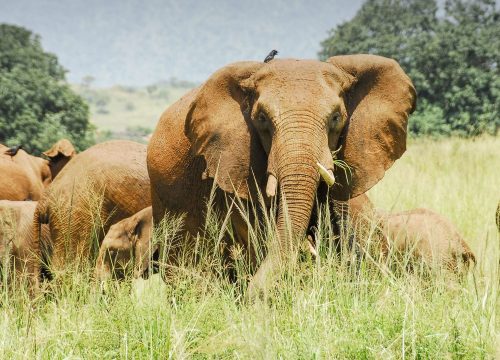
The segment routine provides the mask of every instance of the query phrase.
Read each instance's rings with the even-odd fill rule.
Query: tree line
[[[447,0],[441,9],[435,0],[366,0],[354,17],[332,29],[326,39],[321,42],[320,59],[341,54],[367,53],[385,56],[396,59],[414,82],[418,95],[417,110],[409,120],[409,132],[415,136],[475,136],[485,133],[497,135],[500,125],[500,67],[500,13],[494,0]],[[47,148],[58,139],[64,137],[69,138],[80,151],[95,142],[95,129],[89,120],[89,107],[83,99],[72,91],[65,79],[65,69],[60,65],[56,56],[43,50],[39,36],[22,27],[0,23],[0,143],[10,145],[22,143],[28,150],[36,154]]]
[[[27,151],[37,154],[48,148],[59,139],[64,137],[69,139],[79,151],[93,144],[94,129],[89,120],[89,112],[88,107],[81,97],[74,93],[65,80],[65,70],[59,63],[55,55],[44,51],[40,43],[40,37],[22,27],[0,23],[0,143],[9,145],[23,144]]]
[[[322,42],[319,57],[323,59],[340,54],[367,53],[391,57],[398,61],[413,81],[418,93],[417,111],[409,120],[409,132],[414,135],[447,135],[474,136],[484,133],[497,134],[500,126],[499,106],[500,102],[500,13],[494,0],[447,0],[443,8],[439,8],[436,0],[367,0],[351,20],[343,23],[331,30],[328,37]]]

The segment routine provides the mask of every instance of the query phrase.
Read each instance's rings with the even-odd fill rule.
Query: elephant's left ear
[[[76,155],[76,151],[74,147],[70,141],[66,139],[61,139],[53,145],[50,149],[43,152],[44,155],[52,159],[53,159],[59,156],[62,156],[70,158]]]
[[[345,161],[350,167],[350,172],[337,168],[335,175],[337,182],[333,189],[333,195],[336,199],[345,200],[352,198],[367,191],[373,186],[384,176],[385,172],[406,150],[407,124],[409,115],[414,111],[416,104],[416,91],[411,81],[396,61],[384,57],[372,55],[347,55],[331,57],[326,61],[333,64],[340,78],[349,80],[344,82],[345,101],[348,114],[348,121],[339,141],[341,148],[337,158]]]
[[[214,178],[220,188],[227,192],[236,193],[243,198],[248,199],[252,191],[248,189],[255,184],[254,176],[258,182],[265,180],[267,158],[259,140],[256,131],[250,122],[249,111],[249,79],[263,64],[256,62],[239,62],[228,65],[214,73],[199,89],[187,115],[185,126],[185,133],[192,144],[192,148],[195,154],[203,156],[206,162],[204,177]]]

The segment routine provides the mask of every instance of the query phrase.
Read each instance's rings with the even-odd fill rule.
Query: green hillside
[[[162,112],[171,104],[196,85],[195,84],[173,79],[144,87],[135,87],[115,86],[107,88],[96,88],[86,84],[78,84],[72,85],[73,89],[85,99],[90,106],[91,118],[92,123],[97,127],[99,136],[106,138],[139,138],[153,131]]]

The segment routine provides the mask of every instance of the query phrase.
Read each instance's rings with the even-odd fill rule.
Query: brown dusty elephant
[[[65,166],[51,185],[44,193],[37,206],[33,226],[35,233],[39,228],[39,224],[49,224],[51,241],[46,254],[42,254],[52,273],[60,271],[77,260],[90,261],[93,255],[97,255],[100,243],[111,225],[134,214],[145,207],[150,206],[150,184],[146,167],[146,146],[135,142],[116,140],[95,145],[81,153]]]
[[[146,275],[150,264],[150,260],[157,247],[151,245],[152,229],[152,208],[150,206],[127,218],[122,220],[111,226],[102,242],[96,264],[95,274],[97,279],[104,280],[113,277],[119,279],[124,279],[128,273],[132,273],[134,278]]]
[[[382,214],[381,219],[382,227],[384,234],[387,239],[389,251],[401,255],[409,255],[414,259],[420,260],[430,266],[441,266],[453,271],[457,271],[461,268],[459,264],[463,264],[467,267],[476,261],[475,255],[470,248],[451,221],[436,212],[426,209],[421,208],[392,214]]]
[[[20,148],[15,155],[11,156],[5,153],[9,149],[5,146],[0,144],[0,179],[0,199],[13,200],[39,200],[42,193],[68,161],[77,154],[72,144],[67,139],[62,139],[53,145],[50,149],[43,153],[49,160],[44,159],[30,155]]]
[[[366,245],[366,239],[370,237],[371,243],[369,249],[364,249],[372,252],[376,251],[386,259],[393,254],[407,256],[412,260],[422,261],[429,265],[441,266],[453,271],[460,270],[458,263],[462,263],[467,266],[475,262],[475,255],[453,224],[443,216],[431,210],[421,208],[394,213],[390,213],[376,208],[365,193],[355,198],[349,200],[349,212],[352,226],[360,236],[362,246]]]
[[[213,74],[204,84],[193,90],[167,109],[161,118],[148,146],[148,169],[151,181],[153,214],[155,223],[160,221],[167,210],[176,213],[186,213],[186,231],[196,235],[204,221],[204,202],[199,200],[207,197],[214,181],[225,194],[236,194],[242,199],[257,202],[257,186],[266,196],[266,200],[278,197],[277,232],[276,241],[270,242],[267,255],[250,283],[250,294],[254,293],[280,274],[279,264],[289,263],[313,219],[312,214],[316,196],[323,203],[349,199],[367,191],[383,177],[385,172],[406,150],[407,118],[415,108],[416,94],[412,82],[395,60],[373,55],[334,56],[325,61],[286,59],[272,60],[268,63],[252,62],[238,62],[224,67]],[[247,245],[247,227],[235,214],[232,219],[237,234],[243,246]],[[333,152],[351,168],[347,171],[334,165]],[[334,183],[327,198],[327,186]]]
[[[38,202],[26,201],[18,201],[0,200],[0,255],[2,262],[1,270],[8,271],[8,278],[11,279],[14,275],[18,278],[26,271],[33,273],[34,268],[29,267],[30,261],[37,254],[33,251],[39,247],[33,236],[32,227],[34,212]],[[47,244],[49,236],[48,226],[44,225],[41,228],[41,245]]]

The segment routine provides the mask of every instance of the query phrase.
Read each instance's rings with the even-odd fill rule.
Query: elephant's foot
[[[315,244],[313,239],[311,235],[307,235],[307,237],[304,241],[304,250],[306,250],[306,252],[310,253],[310,254],[314,260],[315,259],[318,257],[318,253],[315,247]]]

